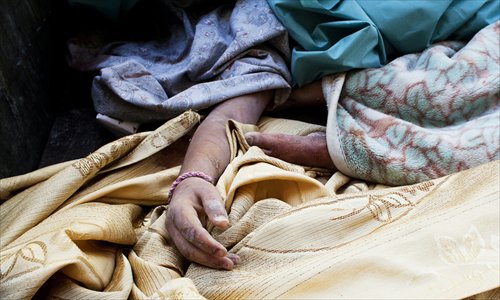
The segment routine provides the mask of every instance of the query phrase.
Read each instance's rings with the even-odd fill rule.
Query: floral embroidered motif
[[[499,237],[495,235],[491,236],[490,242],[489,246],[485,241],[476,227],[472,225],[468,231],[463,236],[461,240],[446,236],[441,236],[436,238],[439,256],[445,263],[455,265],[466,264],[471,263],[477,260],[482,250],[490,249],[499,252]]]
[[[414,197],[420,192],[428,193],[435,184],[434,182],[430,181],[419,184],[402,188],[398,191],[379,195],[363,195],[350,197],[345,199],[366,198],[367,202],[366,206],[354,210],[347,215],[331,218],[331,220],[339,220],[356,215],[366,210],[368,210],[375,219],[383,223],[389,223],[393,221],[395,215],[392,211],[395,209],[406,208],[410,209],[415,206],[416,199],[412,201],[404,194],[409,194]],[[401,216],[401,212],[395,216]]]
[[[33,271],[46,265],[47,259],[47,248],[46,244],[40,241],[35,241],[26,245],[22,248],[15,252],[1,257],[0,260],[0,281],[4,282],[8,280]],[[16,272],[16,265],[23,264],[22,271],[17,273]]]
[[[132,136],[125,137],[116,141],[111,145],[110,154],[105,153],[101,152],[95,152],[86,157],[79,160],[71,165],[78,170],[83,177],[87,177],[93,173],[98,171],[111,162],[121,157],[122,156],[138,143],[142,139],[138,136],[134,135]]]

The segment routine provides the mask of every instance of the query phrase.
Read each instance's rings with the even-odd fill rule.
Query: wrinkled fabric
[[[358,68],[370,68],[383,66],[395,56],[415,52],[420,52],[435,42],[450,39],[464,39],[469,38],[482,28],[500,19],[500,1],[454,1],[450,0],[428,1],[392,1],[352,0],[348,1],[330,0],[304,0],[298,1],[276,0],[268,0],[272,9],[298,45],[293,49],[291,69],[294,78],[300,86],[322,78],[323,76]]]
[[[487,295],[498,295],[500,232],[500,162],[494,162],[466,171],[418,184],[391,188],[353,179],[341,173],[291,164],[265,155],[261,150],[246,143],[244,133],[251,131],[303,135],[325,131],[324,127],[291,120],[264,118],[256,126],[229,122],[227,129],[232,161],[216,184],[229,213],[230,227],[223,231],[208,224],[210,234],[243,259],[232,271],[215,270],[186,262],[173,245],[165,226],[167,192],[177,175],[188,144],[189,133],[199,122],[200,116],[192,112],[186,112],[152,132],[144,132],[125,137],[104,146],[86,157],[15,177],[0,180],[0,226],[1,230],[0,279],[0,298],[5,299],[51,298],[64,299],[253,299],[287,298],[292,299],[346,298],[407,299],[411,298],[456,299],[487,291]]]
[[[290,75],[285,60],[290,55],[286,31],[274,15],[265,0],[240,0],[232,4],[220,4],[214,8],[212,4],[209,8],[185,7],[174,1],[164,0],[164,18],[169,18],[170,26],[164,29],[164,39],[146,42],[116,42],[97,49],[90,48],[90,44],[77,40],[70,43],[70,65],[80,70],[93,71],[99,70],[100,74],[95,77],[92,87],[92,97],[97,112],[117,119],[140,122],[149,122],[167,120],[191,109],[198,111],[234,97],[265,90],[276,89],[274,105],[284,102],[289,92]]]
[[[410,54],[396,59],[382,68],[361,70],[343,75],[331,75],[323,79],[323,91],[328,104],[327,144],[330,155],[336,167],[349,176],[392,185],[400,185],[420,182],[458,172],[500,158],[500,40],[500,21],[481,30],[466,44],[459,42],[441,42],[417,54]]]

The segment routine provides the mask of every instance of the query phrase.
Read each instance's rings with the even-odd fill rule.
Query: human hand
[[[319,167],[330,169],[336,169],[329,154],[327,144],[325,132],[317,132],[304,136],[281,134],[267,134],[255,132],[250,132],[245,134],[245,138],[250,146],[256,146],[262,149],[265,154],[271,156],[281,159],[285,161],[297,164],[304,166]]]
[[[217,227],[224,229],[228,227],[229,223],[226,211],[219,194],[214,186],[201,178],[192,177],[184,180],[177,186],[171,200],[167,214],[166,227],[174,243],[183,256],[189,260],[209,267],[230,270],[238,263],[240,259],[236,254],[228,253],[224,246],[215,240],[208,232],[205,228],[208,219]]]

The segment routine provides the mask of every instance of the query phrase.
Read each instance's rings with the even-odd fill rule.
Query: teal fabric
[[[480,0],[458,1],[447,0],[429,1],[418,0],[412,1],[396,1],[350,0],[346,1],[332,0],[267,0],[278,18],[287,29],[290,35],[298,44],[292,51],[291,71],[295,81],[300,85],[309,83],[326,75],[358,68],[382,67],[393,57],[424,50],[435,42],[447,39],[467,39],[484,27],[500,19],[500,0],[486,1]]]
[[[68,0],[69,5],[81,5],[85,6],[90,7],[97,11],[107,18],[114,20],[118,20],[121,16],[126,15],[129,11],[139,0]]]

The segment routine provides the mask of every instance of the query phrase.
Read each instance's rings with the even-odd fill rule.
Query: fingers
[[[230,270],[238,263],[240,259],[236,254],[228,253],[225,247],[214,239],[203,226],[201,222],[205,222],[206,216],[215,225],[222,228],[228,227],[229,223],[226,211],[218,193],[213,185],[203,180],[195,178],[189,178],[178,185],[169,206],[166,223],[167,229],[171,238],[182,255],[191,261],[214,268]]]
[[[229,225],[228,216],[220,195],[216,189],[211,185],[197,192],[198,198],[202,200],[202,203],[204,212],[210,221],[217,227],[222,229],[226,229]],[[200,184],[207,184],[204,182],[200,182]]]
[[[245,134],[245,138],[250,145],[259,147],[270,152],[276,155],[284,154],[288,152],[295,151],[303,150],[308,147],[309,143],[308,139],[309,137],[281,134],[268,134],[253,132]]]
[[[329,154],[326,142],[326,137],[323,135],[316,135],[300,136],[281,134],[265,134],[254,132],[245,134],[245,137],[248,143],[252,146],[256,146],[262,149],[265,154],[282,159],[289,162],[306,166],[322,167],[327,168],[335,168]]]
[[[232,270],[235,264],[239,262],[239,258],[235,259],[233,254],[221,257],[215,256],[201,250],[195,245],[186,240],[182,234],[177,230],[173,229],[169,229],[170,234],[176,245],[181,254],[189,260],[212,268],[223,269],[228,270]]]
[[[276,135],[261,134],[261,133],[254,132],[250,132],[245,134],[245,138],[249,145],[252,146],[256,146],[263,149],[267,149],[272,147],[276,144],[275,142],[275,138],[271,137]]]
[[[192,244],[201,251],[213,256],[220,257],[225,257],[227,254],[227,250],[218,242],[203,228],[201,223],[195,210],[187,207],[176,214],[172,216],[175,229],[182,237],[182,239]]]

